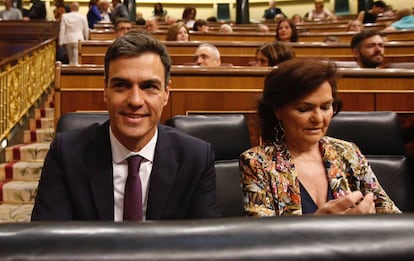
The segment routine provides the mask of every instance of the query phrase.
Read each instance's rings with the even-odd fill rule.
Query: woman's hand
[[[329,214],[376,214],[374,199],[374,194],[370,192],[364,196],[360,191],[351,192],[344,197],[338,198],[327,202],[318,209],[315,213],[316,215]]]

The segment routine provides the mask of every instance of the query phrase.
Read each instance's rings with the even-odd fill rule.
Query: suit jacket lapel
[[[87,147],[86,159],[87,173],[90,183],[93,200],[95,203],[96,212],[99,220],[114,220],[114,198],[112,155],[109,134],[109,120],[102,125],[98,127],[94,135],[90,139],[90,143]]]
[[[178,166],[176,158],[176,153],[173,147],[170,143],[170,140],[162,125],[159,125],[158,132],[158,138],[155,152],[153,166],[150,178],[150,181],[146,216],[148,220],[157,220],[161,218],[163,211],[166,207],[167,201],[169,198],[173,185]]]

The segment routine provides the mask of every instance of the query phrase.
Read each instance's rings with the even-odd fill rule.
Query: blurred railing
[[[0,141],[7,138],[13,128],[22,118],[42,95],[52,85],[54,78],[54,69],[56,50],[56,39],[52,38],[36,45],[12,56],[6,58],[0,61]]]

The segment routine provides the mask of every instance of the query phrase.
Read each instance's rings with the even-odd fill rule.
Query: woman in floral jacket
[[[382,188],[367,161],[355,144],[345,141],[325,136],[332,117],[341,110],[341,104],[338,98],[335,78],[336,68],[333,63],[314,59],[295,58],[282,63],[266,77],[263,95],[258,108],[261,121],[263,145],[251,148],[240,155],[240,167],[244,197],[245,214],[252,216],[269,216],[315,214],[362,214],[385,213],[401,213]]]

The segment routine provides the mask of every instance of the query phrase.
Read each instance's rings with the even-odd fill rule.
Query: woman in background
[[[166,38],[166,41],[190,41],[189,32],[188,28],[186,26],[183,22],[177,22],[169,27]]]
[[[283,19],[277,24],[276,29],[276,40],[278,41],[291,42],[297,42],[298,40],[298,33],[296,27],[296,26],[291,20],[287,19]]]
[[[250,216],[271,216],[317,214],[354,214],[401,213],[380,185],[367,160],[354,143],[325,136],[333,116],[341,110],[341,101],[337,98],[336,73],[335,63],[314,59],[294,58],[281,63],[266,76],[262,97],[258,104],[258,108],[264,145],[254,147],[242,153],[240,157],[240,167],[245,213]]]
[[[185,7],[185,8],[182,15],[182,19],[187,27],[188,28],[193,28],[195,22],[196,16],[196,12],[197,14],[196,8],[189,6],[191,7]]]
[[[260,66],[264,67],[269,66],[275,66],[282,62],[295,57],[294,49],[288,44],[283,42],[273,42],[271,43],[267,43],[258,48],[256,52],[256,59],[255,66]]]
[[[91,29],[93,29],[95,24],[96,24],[102,20],[102,17],[98,6],[99,2],[96,0],[90,0],[89,3],[89,9],[87,13],[88,27]]]
[[[352,20],[354,21],[350,21],[347,28],[347,32],[360,32],[362,31],[364,26],[363,25],[359,20]]]

